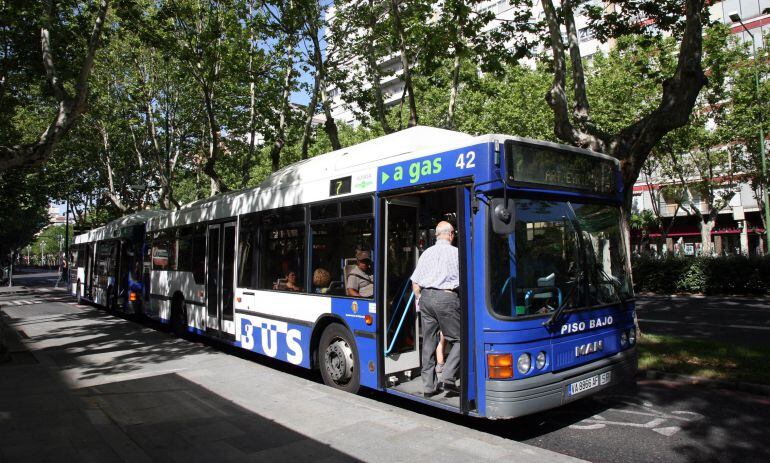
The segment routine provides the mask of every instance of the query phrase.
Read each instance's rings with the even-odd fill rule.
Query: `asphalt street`
[[[247,455],[281,460],[372,461],[555,461],[570,456],[597,462],[646,462],[769,461],[770,397],[666,381],[639,380],[637,391],[609,391],[551,411],[514,420],[494,421],[463,417],[369,390],[356,397],[327,389],[315,374],[239,350],[212,343],[176,339],[151,325],[116,317],[89,306],[79,306],[44,285],[28,290],[0,293],[0,307],[35,355],[17,357],[17,366],[0,365],[0,394],[8,391],[8,373],[23,368],[44,368],[52,378],[87,404],[88,422],[110,444],[106,450],[91,444],[95,452],[117,452],[119,459],[175,460],[237,459]],[[0,436],[16,436],[32,425],[16,423],[0,395]],[[639,318],[651,313],[667,313],[668,299],[657,308],[655,299],[647,298]],[[61,430],[47,430],[45,440],[37,437],[29,445],[51,442],[56,452]],[[19,450],[0,444],[0,461]],[[33,275],[38,283],[51,276]],[[53,427],[46,415],[40,422]],[[80,442],[90,442],[89,433]]]
[[[744,345],[770,347],[770,299],[765,297],[719,296],[674,296],[640,296],[636,298],[637,315],[642,332],[653,334],[667,334],[697,339],[702,339]]]

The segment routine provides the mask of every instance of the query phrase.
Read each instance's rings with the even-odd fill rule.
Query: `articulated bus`
[[[287,166],[253,189],[222,194],[147,220],[145,264],[150,270],[146,315],[171,325],[178,334],[196,333],[306,368],[318,369],[326,385],[351,392],[367,387],[463,414],[492,418],[521,416],[562,405],[608,387],[633,382],[636,371],[634,308],[629,261],[620,206],[622,194],[618,162],[610,157],[567,146],[501,135],[476,136],[426,127],[416,127]],[[462,334],[460,389],[429,396],[422,395],[420,315],[409,280],[421,253],[435,242],[435,224],[443,220],[454,224],[459,257]],[[359,256],[369,256],[373,295],[365,297],[348,285]]]
[[[143,310],[145,280],[149,280],[149,265],[145,267],[143,257],[146,253],[145,239],[145,224],[148,219],[160,215],[160,211],[140,211],[121,218],[81,235],[76,236],[69,251],[70,287],[71,294],[77,297],[79,302],[88,301],[111,309],[133,314],[140,314]]]

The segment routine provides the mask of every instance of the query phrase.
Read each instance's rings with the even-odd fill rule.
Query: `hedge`
[[[716,257],[698,257],[670,256],[665,258],[643,257],[635,258],[632,263],[634,284],[636,292],[650,292],[667,294],[676,293],[733,294],[767,294],[770,289],[770,256],[754,257],[738,256]]]

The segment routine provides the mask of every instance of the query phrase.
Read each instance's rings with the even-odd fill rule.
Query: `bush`
[[[634,283],[636,292],[675,293],[680,292],[714,294],[767,294],[770,289],[770,256],[756,257],[737,256],[719,257],[699,257],[669,256],[664,258],[644,257],[635,258],[632,263]]]

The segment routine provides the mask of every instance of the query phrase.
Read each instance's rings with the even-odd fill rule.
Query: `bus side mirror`
[[[497,234],[508,234],[513,233],[515,226],[515,215],[514,200],[509,198],[506,204],[506,199],[502,198],[495,198],[490,201],[490,212],[493,231]]]

